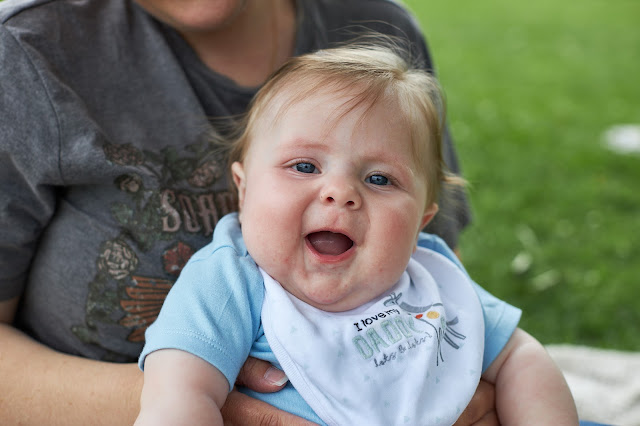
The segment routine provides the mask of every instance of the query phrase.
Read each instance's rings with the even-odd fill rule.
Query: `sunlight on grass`
[[[494,294],[525,310],[521,325],[545,343],[561,342],[640,351],[640,298],[636,297],[640,272],[640,170],[640,154],[621,155],[606,148],[603,140],[606,130],[621,124],[640,124],[640,33],[636,19],[640,16],[640,2],[629,0],[586,0],[518,2],[504,0],[439,2],[423,0],[410,0],[405,2],[415,11],[425,31],[449,105],[449,121],[466,178],[470,181],[474,220],[461,239],[462,258],[473,277]]]

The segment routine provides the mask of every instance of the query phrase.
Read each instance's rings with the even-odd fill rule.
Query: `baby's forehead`
[[[370,112],[378,106],[384,106],[398,116],[402,115],[400,109],[396,107],[397,99],[387,93],[372,93],[357,84],[349,85],[340,80],[332,81],[325,80],[312,84],[304,84],[300,82],[284,85],[272,94],[260,107],[256,119],[260,120],[264,118],[267,123],[276,124],[290,115],[295,115],[302,110],[307,112],[311,111],[311,118],[323,119],[334,123],[351,113],[358,114],[363,122],[368,118]],[[326,105],[330,105],[331,109],[327,114]]]
[[[417,154],[421,152],[415,145],[420,143],[414,136],[415,128],[425,126],[415,122],[415,115],[408,113],[407,105],[403,105],[399,94],[392,90],[371,90],[371,86],[341,79],[324,78],[291,81],[274,88],[268,96],[262,98],[258,104],[254,105],[254,119],[248,143],[261,132],[273,130],[284,122],[303,120],[309,123],[315,128],[321,128],[328,132],[346,118],[355,118],[353,131],[361,131],[363,126],[372,125],[371,121],[383,119],[389,122],[402,123],[402,128],[407,129],[413,150]]]

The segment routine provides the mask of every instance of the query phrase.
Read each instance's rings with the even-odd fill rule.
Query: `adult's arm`
[[[0,302],[0,378],[0,424],[48,425],[87,425],[132,424],[139,407],[139,397],[142,384],[142,375],[135,364],[119,364],[96,361],[59,353],[37,342],[10,325],[17,305],[17,299]]]
[[[133,424],[138,413],[140,396],[144,376],[135,363],[121,364],[91,360],[60,353],[42,345],[10,325],[17,306],[17,298],[0,302],[0,393],[0,424],[46,425],[114,425]],[[275,426],[284,425],[305,425],[310,423],[235,391],[228,396],[223,412],[226,424]],[[239,380],[245,385],[260,391],[273,391],[281,388],[265,379],[265,374],[271,367],[266,363],[250,359],[239,375]]]

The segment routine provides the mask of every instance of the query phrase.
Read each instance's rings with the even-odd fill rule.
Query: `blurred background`
[[[640,119],[640,0],[540,0],[532,3],[509,0],[458,0],[454,1],[404,0],[418,17],[431,49],[437,72],[448,101],[448,119],[469,188],[474,216],[473,224],[465,231],[460,241],[461,257],[472,277],[495,295],[523,309],[522,327],[545,344],[566,343],[612,349],[640,351]],[[606,139],[617,136],[617,150]]]

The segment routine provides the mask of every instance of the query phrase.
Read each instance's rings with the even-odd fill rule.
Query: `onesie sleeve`
[[[488,368],[502,350],[517,327],[521,316],[521,310],[497,298],[488,292],[472,280],[471,280],[478,296],[483,310],[485,326],[485,344],[483,360],[483,373]],[[468,274],[459,260],[442,239],[435,235],[423,233],[421,233],[418,241],[418,245],[425,248],[433,250],[445,256],[459,267],[468,277]]]
[[[192,256],[166,298],[158,318],[146,331],[146,343],[139,359],[139,367],[143,369],[146,356],[151,352],[162,349],[179,349],[193,354],[205,360],[220,370],[228,380],[231,389],[258,333],[264,289],[261,275],[255,263],[249,256],[240,237],[240,230],[234,213],[224,218],[217,224],[212,242]]]

